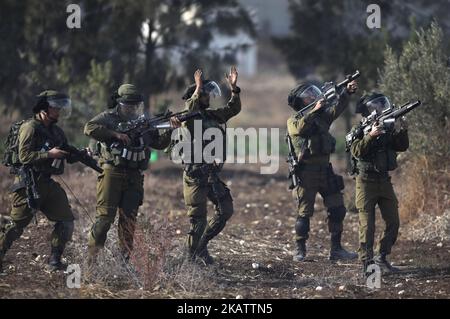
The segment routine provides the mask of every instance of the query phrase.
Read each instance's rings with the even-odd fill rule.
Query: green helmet
[[[119,87],[117,92],[117,96],[116,101],[118,103],[117,108],[119,115],[126,120],[133,120],[143,115],[143,109],[144,111],[143,103],[144,99],[142,94],[140,94],[136,86],[131,84],[124,84]]]
[[[68,118],[70,116],[72,109],[72,105],[70,97],[67,94],[59,92],[55,90],[46,90],[37,95],[37,101],[33,108],[33,113],[38,113],[42,110],[47,111],[49,107],[55,108],[60,110],[60,117],[64,118]]]
[[[138,104],[144,101],[142,94],[140,94],[136,86],[132,84],[123,84],[119,87],[118,91],[118,95],[117,102],[127,104]]]

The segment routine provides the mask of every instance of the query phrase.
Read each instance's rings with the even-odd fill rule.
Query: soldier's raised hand
[[[197,88],[201,88],[202,84],[202,71],[201,69],[197,69],[194,74],[194,77],[195,83],[197,87]]]
[[[373,125],[371,131],[370,130],[369,135],[372,137],[376,137],[383,134],[384,132],[383,127],[379,125]]]
[[[347,85],[347,89],[348,93],[352,94],[356,92],[358,88],[358,85],[356,81],[354,80],[350,82]]]
[[[238,78],[238,74],[237,70],[235,66],[232,66],[230,69],[230,73],[225,75],[226,80],[231,90],[234,90],[236,87],[237,80]]]
[[[322,99],[321,99],[318,101],[317,102],[314,107],[311,111],[312,112],[316,111],[322,108],[323,108],[324,104],[325,106],[325,101]]]

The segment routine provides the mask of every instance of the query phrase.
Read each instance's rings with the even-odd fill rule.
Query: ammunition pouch
[[[372,174],[376,173],[378,174],[387,175],[387,172],[394,170],[398,167],[396,157],[395,151],[391,150],[380,150],[374,154],[372,158],[368,160],[357,160],[357,169],[360,175],[368,174]]]
[[[337,193],[343,190],[344,190],[345,186],[344,182],[343,177],[334,173],[333,169],[331,164],[330,164],[328,169],[327,176],[327,195],[329,195]]]
[[[144,145],[137,147],[129,147],[116,145],[112,145],[110,152],[112,156],[112,160],[107,162],[117,167],[120,167],[133,169],[146,170],[148,167],[148,163],[149,159],[147,155],[147,151],[148,151]]]

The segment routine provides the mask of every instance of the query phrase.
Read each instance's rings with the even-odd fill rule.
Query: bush
[[[449,204],[448,191],[450,183],[449,164],[448,159],[450,155],[449,131],[450,95],[450,69],[448,65],[443,33],[437,23],[433,23],[428,30],[422,29],[414,33],[410,40],[404,46],[402,51],[398,57],[390,47],[385,51],[385,64],[381,76],[380,90],[389,97],[397,106],[408,101],[418,99],[422,101],[423,105],[407,115],[409,127],[410,147],[409,152],[402,155],[406,161],[402,168],[401,175],[402,182],[399,186],[400,213],[403,219],[412,219],[420,214],[427,213],[441,215]]]
[[[450,91],[450,69],[448,65],[448,54],[445,53],[443,31],[434,22],[428,30],[422,29],[414,34],[411,40],[405,45],[399,57],[389,47],[385,53],[385,61],[384,70],[381,75],[381,82],[380,89],[398,105],[410,100],[419,99],[424,105],[407,115],[410,129],[411,151],[421,155],[448,158],[450,154],[450,145],[447,141],[449,135]]]

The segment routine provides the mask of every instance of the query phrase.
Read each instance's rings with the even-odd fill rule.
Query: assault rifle
[[[421,105],[421,100],[416,100],[418,101],[408,102],[401,106],[397,108],[393,107],[385,110],[379,115],[374,111],[368,116],[362,119],[358,127],[354,130],[346,135],[346,148],[348,152],[351,145],[356,138],[367,135],[371,130],[373,125],[377,125],[381,126],[383,131],[389,133],[393,131],[396,120],[404,116],[416,108]]]
[[[322,93],[317,99],[302,109],[297,113],[296,117],[299,118],[303,117],[311,108],[315,106],[318,101],[322,100],[329,104],[334,104],[338,99],[340,93],[341,93],[342,89],[346,87],[348,83],[360,77],[360,73],[358,69],[353,74],[347,75],[345,79],[337,84],[335,84],[332,82],[327,82],[323,85],[321,89]]]
[[[299,163],[291,138],[287,133],[286,135],[286,143],[288,144],[288,148],[289,152],[287,158],[288,168],[289,172],[288,177],[291,181],[291,183],[289,187],[289,189],[293,189],[299,185],[300,183],[299,177],[296,174],[297,170],[298,172],[298,167]]]

